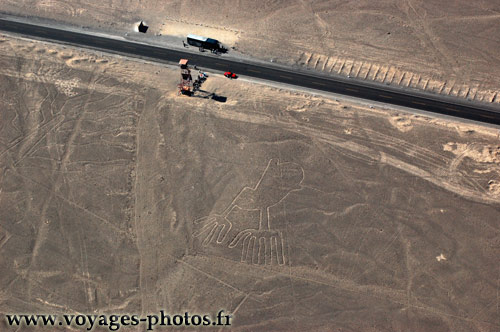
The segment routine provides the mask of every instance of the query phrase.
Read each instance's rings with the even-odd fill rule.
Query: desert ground
[[[148,33],[160,41],[166,35],[186,36],[189,32],[218,39],[245,55],[336,75],[349,76],[489,103],[500,103],[500,3],[496,1],[473,1],[459,0],[445,2],[434,0],[387,0],[374,2],[369,0],[352,1],[328,0],[223,1],[177,0],[166,1],[94,0],[4,0],[0,5],[0,11],[17,15],[43,17],[66,23],[85,26],[121,34],[132,31],[135,22],[145,20],[150,26]]]
[[[243,79],[232,81],[211,72],[202,89],[228,98],[226,102],[177,95],[178,68],[6,36],[0,36],[0,240],[0,313],[155,313],[161,309],[171,312],[215,313],[222,308],[234,316],[232,331],[407,331],[494,332],[500,329],[499,289],[500,281],[500,150],[498,129],[365,106],[349,101],[257,84]],[[10,329],[2,318],[1,331]]]

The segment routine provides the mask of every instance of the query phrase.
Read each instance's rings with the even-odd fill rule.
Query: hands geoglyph
[[[211,244],[226,246],[231,249],[241,247],[241,261],[250,264],[264,264],[283,265],[287,263],[287,254],[286,237],[282,230],[271,228],[270,213],[269,208],[278,204],[292,192],[301,189],[300,184],[304,178],[303,169],[295,163],[280,163],[278,159],[271,159],[255,187],[244,187],[222,214],[214,214],[195,220],[196,230],[192,236],[202,239],[202,245],[207,246]],[[231,213],[235,210],[248,211],[258,211],[258,217],[253,221],[245,219],[241,220]]]

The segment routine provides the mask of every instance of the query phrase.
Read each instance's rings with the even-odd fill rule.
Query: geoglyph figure
[[[283,265],[288,262],[287,255],[286,238],[284,230],[273,227],[270,214],[270,208],[282,202],[290,193],[301,189],[300,185],[304,178],[304,170],[298,165],[291,162],[280,163],[279,159],[271,159],[255,187],[244,187],[221,214],[216,214],[201,218],[195,221],[197,228],[193,236],[203,239],[202,245],[206,246],[212,244],[227,246],[229,248],[241,248],[241,261],[256,264],[272,264]]]

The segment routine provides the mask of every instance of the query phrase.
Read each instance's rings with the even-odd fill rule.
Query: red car
[[[237,77],[238,76],[234,73],[227,71],[229,72],[225,72],[224,75],[226,77],[232,79],[236,79]]]

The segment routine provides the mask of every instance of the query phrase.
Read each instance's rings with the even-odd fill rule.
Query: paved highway
[[[500,121],[500,109],[489,105],[457,100],[448,97],[432,96],[422,93],[405,91],[391,86],[376,86],[353,80],[332,78],[319,74],[292,71],[276,66],[241,62],[228,59],[223,56],[206,55],[202,53],[194,53],[148,45],[125,40],[110,38],[83,33],[18,22],[0,18],[0,30],[27,36],[90,48],[163,62],[178,62],[180,58],[186,58],[199,67],[220,71],[233,71],[237,74],[329,92],[346,95],[443,114],[499,125]]]

